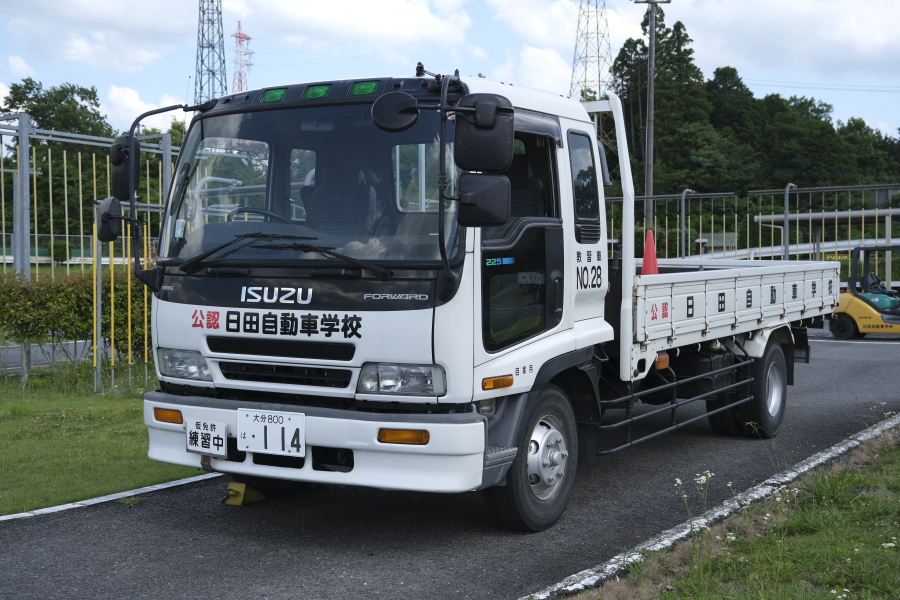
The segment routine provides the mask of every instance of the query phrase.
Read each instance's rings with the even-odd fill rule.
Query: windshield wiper
[[[323,256],[330,256],[344,260],[361,268],[371,271],[383,279],[391,275],[391,271],[379,265],[358,259],[333,251],[333,248],[295,242],[288,244],[277,244],[255,245],[250,247],[258,248],[273,249],[298,250],[317,253]]]
[[[188,259],[179,265],[178,269],[188,273],[195,271],[204,260],[219,251],[225,248],[245,239],[317,239],[319,238],[292,235],[278,234],[270,234],[258,232],[237,235],[234,239],[215,247],[208,251]]]

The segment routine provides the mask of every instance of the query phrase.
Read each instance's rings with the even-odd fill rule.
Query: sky
[[[571,0],[317,0],[222,0],[229,93],[233,75],[233,37],[239,20],[255,53],[248,77],[250,89],[298,82],[386,76],[414,76],[415,64],[421,60],[429,71],[477,75],[569,96],[579,2]],[[752,0],[675,0],[663,6],[669,26],[680,19],[694,41],[696,62],[708,79],[717,67],[734,66],[758,98],[770,93],[811,96],[833,105],[835,121],[856,117],[896,138],[900,127],[900,41],[895,24],[900,22],[900,3],[896,0]],[[125,129],[139,112],[193,100],[198,10],[197,0],[112,1],[106,0],[0,0],[0,97],[5,96],[10,84],[29,76],[48,86],[70,83],[97,88],[104,112],[117,130]],[[641,36],[639,25],[646,7],[627,0],[606,0],[613,58],[627,38]],[[172,117],[164,115],[150,119],[148,125],[166,128]]]

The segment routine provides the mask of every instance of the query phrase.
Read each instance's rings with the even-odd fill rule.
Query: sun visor
[[[514,130],[520,132],[536,134],[550,137],[556,141],[558,147],[563,148],[560,124],[558,118],[541,113],[515,108],[514,117]]]

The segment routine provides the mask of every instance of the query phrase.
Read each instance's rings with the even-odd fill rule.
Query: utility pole
[[[649,4],[649,43],[648,76],[647,125],[647,133],[645,161],[645,196],[653,196],[654,135],[655,53],[656,13],[656,4],[668,4],[672,0],[634,0],[636,4]],[[644,206],[644,218],[647,227],[653,227],[654,204],[653,200],[646,200]]]

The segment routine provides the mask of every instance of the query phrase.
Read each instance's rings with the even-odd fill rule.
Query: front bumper
[[[268,403],[173,395],[162,392],[150,392],[144,395],[144,420],[149,429],[149,458],[163,462],[201,468],[201,455],[187,452],[184,426],[157,421],[154,416],[154,407],[180,410],[186,421],[192,418],[228,423],[228,438],[236,438],[237,409],[242,408],[301,413],[305,415],[305,434],[308,458],[299,469],[256,464],[250,452],[243,461],[210,459],[210,467],[215,471],[279,479],[403,490],[437,492],[462,492],[480,488],[486,471],[486,417],[476,413],[434,414],[383,414]],[[353,450],[354,466],[349,472],[315,470],[310,456],[313,447],[343,448]],[[376,441],[379,428],[426,428],[431,436],[428,444],[423,446],[384,444]]]

